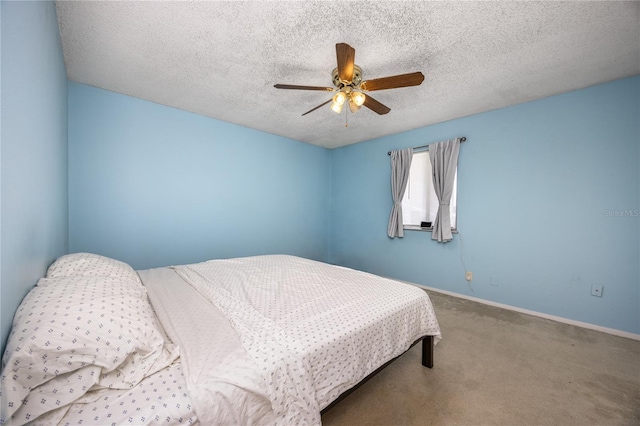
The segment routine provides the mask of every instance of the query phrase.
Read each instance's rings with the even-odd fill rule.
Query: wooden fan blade
[[[390,110],[391,109],[374,99],[370,96],[367,94],[363,105],[368,108],[380,115],[382,115],[387,114]]]
[[[362,90],[368,91],[372,91],[405,87],[420,85],[424,80],[424,75],[420,72],[411,73],[393,76],[375,79],[362,82],[360,86]]]
[[[303,116],[308,114],[318,109],[332,101],[332,99],[329,99],[329,100],[319,105],[308,111],[301,115]]]
[[[346,82],[351,82],[353,77],[354,64],[355,58],[355,49],[345,43],[337,43],[336,46],[337,66],[339,79]]]
[[[274,87],[280,89],[306,90],[328,91],[334,91],[334,89],[328,87],[310,86],[295,85],[279,84],[275,84]]]

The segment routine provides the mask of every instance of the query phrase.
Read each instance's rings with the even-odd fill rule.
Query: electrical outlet
[[[471,271],[467,271],[465,274],[465,278],[466,280],[471,282],[473,279],[473,273]]]
[[[602,297],[603,289],[603,285],[595,284],[592,285],[591,294],[592,296],[601,297]]]
[[[491,275],[490,278],[490,285],[494,286],[498,286],[499,282],[499,279],[497,275]]]

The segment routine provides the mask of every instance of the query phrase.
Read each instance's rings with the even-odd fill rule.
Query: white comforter
[[[179,346],[183,373],[185,377],[190,396],[202,425],[239,425],[243,424],[270,425],[274,423],[270,400],[265,390],[261,373],[242,346],[238,335],[225,317],[172,269],[168,268],[159,268],[139,272],[155,311],[168,337]]]
[[[170,338],[180,346],[183,368],[198,417],[205,424],[320,424],[320,410],[387,361],[401,354],[419,337],[430,335],[440,338],[439,327],[428,295],[421,289],[366,273],[290,256],[276,255],[211,261],[197,264],[143,271],[140,275],[160,320]]]

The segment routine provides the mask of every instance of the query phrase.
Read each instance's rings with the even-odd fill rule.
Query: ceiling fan
[[[309,90],[337,92],[331,99],[302,114],[303,116],[310,113],[331,102],[331,109],[337,113],[341,113],[343,105],[347,103],[352,113],[358,111],[362,105],[381,115],[389,113],[390,108],[371,97],[367,92],[420,85],[424,79],[424,75],[420,72],[409,73],[364,81],[362,81],[362,71],[360,67],[354,64],[356,50],[346,43],[336,43],[337,68],[332,71],[332,80],[335,88],[327,87],[280,84],[273,85],[278,89]]]

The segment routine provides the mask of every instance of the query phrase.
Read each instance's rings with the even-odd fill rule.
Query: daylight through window
[[[403,225],[406,227],[420,227],[421,222],[434,222],[437,212],[439,204],[433,185],[431,161],[430,162],[429,151],[421,151],[413,153],[409,179],[402,202],[403,218]],[[450,207],[451,225],[452,229],[457,229],[457,169],[456,172],[453,191]]]

